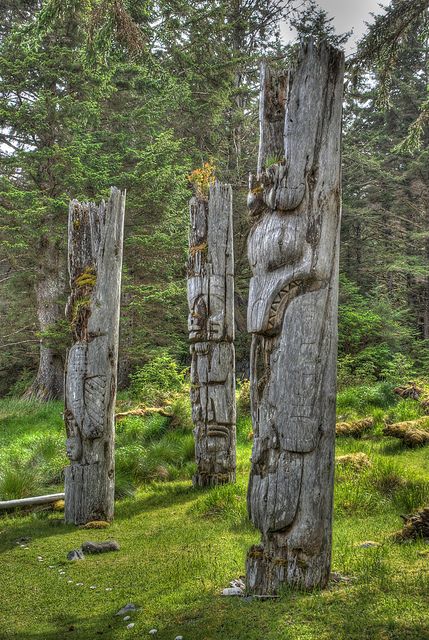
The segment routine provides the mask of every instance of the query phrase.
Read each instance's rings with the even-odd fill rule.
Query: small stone
[[[241,596],[243,595],[243,591],[241,588],[237,587],[233,587],[231,588],[227,588],[222,590],[222,596]]]
[[[48,567],[49,569],[53,569],[56,567],[53,565],[49,565]]]
[[[238,588],[243,590],[244,592],[245,588],[245,584],[242,578],[237,578],[239,579],[235,579],[230,582],[230,586],[234,588]]]
[[[94,590],[98,587],[94,585],[90,586],[91,591],[92,590]]]
[[[37,560],[40,562],[44,562],[42,561],[44,560],[42,556],[37,556]]]
[[[377,542],[371,541],[365,541],[357,546],[360,548],[366,548],[377,547],[381,546],[381,544]]]
[[[73,583],[73,580],[68,580],[67,582],[70,584],[71,583]]]
[[[61,570],[59,570],[59,574],[61,575],[65,575],[65,571]]]
[[[84,583],[83,582],[80,582],[76,583],[76,586],[83,586]]]
[[[113,590],[113,588],[109,587],[105,588],[105,591],[109,591],[108,592]]]
[[[135,625],[135,623],[130,623],[127,625],[127,629],[132,629]]]
[[[135,611],[137,609],[136,605],[132,603],[128,603],[118,611],[115,615],[118,616],[122,616],[125,614],[126,614],[131,611]]]
[[[179,635],[181,636],[176,636],[175,640],[183,640],[183,636]]]
[[[155,635],[157,633],[157,629],[154,628],[150,630],[149,633],[151,635]]]
[[[123,620],[126,621],[130,620],[131,618],[132,617],[128,615],[124,617]]]
[[[72,561],[82,560],[84,559],[84,555],[81,549],[74,549],[70,551],[69,551],[67,555],[67,560]]]
[[[109,541],[101,542],[93,542],[89,541],[82,544],[82,551],[85,553],[95,554],[98,553],[103,553],[113,551],[119,551],[120,547],[118,543],[114,540]]]

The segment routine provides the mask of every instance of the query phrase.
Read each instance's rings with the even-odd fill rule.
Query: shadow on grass
[[[411,449],[404,444],[404,443],[397,439],[395,440],[390,440],[381,446],[379,453],[385,455],[394,455],[408,451]]]
[[[60,535],[68,534],[76,531],[76,527],[72,525],[65,525],[63,520],[59,518],[52,519],[52,518],[30,520],[26,518],[24,522],[17,516],[15,521],[7,520],[6,528],[2,531],[2,520],[0,517],[0,554],[8,551],[16,546],[16,541],[21,538],[30,538],[29,546],[31,542],[40,538],[45,538]]]
[[[213,597],[212,601],[201,607],[188,609],[182,614],[176,616],[174,622],[160,628],[157,635],[158,640],[167,640],[180,635],[189,640],[227,640],[232,637],[236,640],[295,640],[299,638],[316,638],[320,637],[338,640],[372,640],[376,639],[403,640],[429,640],[429,629],[427,623],[419,621],[405,621],[400,619],[401,613],[407,614],[406,603],[402,605],[402,613],[396,602],[394,608],[388,611],[375,607],[375,593],[363,586],[345,595],[345,590],[340,588],[337,601],[328,603],[324,598],[324,591],[314,594],[289,592],[278,601],[249,601],[239,598]]]
[[[175,483],[163,483],[150,486],[150,492],[142,496],[138,495],[132,498],[127,498],[116,503],[115,512],[115,520],[120,521],[137,515],[153,507],[165,508],[186,503],[195,499],[198,494],[199,490],[193,488],[191,482],[184,482],[179,484]]]
[[[36,631],[32,630],[26,631],[21,630],[3,635],[0,629],[0,640],[80,640],[92,640],[96,638],[103,638],[109,640],[115,637],[119,629],[125,627],[126,623],[119,617],[115,617],[114,613],[105,615],[81,617],[77,618],[66,614],[52,618],[47,617],[51,630]],[[137,615],[135,618],[136,628],[138,623],[138,618]]]

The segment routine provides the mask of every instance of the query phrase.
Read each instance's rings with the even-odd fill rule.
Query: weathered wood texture
[[[191,400],[195,439],[195,450],[197,470],[193,480],[196,486],[212,486],[235,481],[236,455],[235,361],[234,342],[234,269],[232,220],[232,191],[230,186],[217,182],[210,188],[208,200],[195,196],[190,202],[190,223],[188,274],[188,301],[190,313],[188,323],[191,357]]]
[[[109,200],[100,204],[71,202],[69,212],[68,251],[71,294],[66,309],[66,314],[72,326],[75,341],[68,353],[65,382],[65,420],[67,435],[67,454],[71,462],[65,472],[65,520],[70,523],[81,524],[93,520],[112,520],[114,508],[114,416],[116,385],[124,217],[125,209],[125,194],[112,187]]]
[[[340,217],[340,148],[344,58],[342,52],[326,45],[316,46],[312,42],[302,45],[296,66],[286,75],[263,70],[261,86],[261,132],[258,176],[251,180],[248,203],[255,220],[248,241],[248,255],[253,275],[250,285],[248,312],[248,330],[253,334],[251,353],[251,397],[254,440],[248,498],[248,509],[252,521],[262,534],[262,542],[249,550],[247,561],[247,589],[255,594],[274,594],[284,583],[312,589],[326,585],[330,573],[335,421],[338,265]],[[281,146],[283,160],[272,165],[269,158],[278,157]]]

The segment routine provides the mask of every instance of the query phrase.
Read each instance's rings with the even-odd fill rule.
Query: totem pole
[[[187,272],[189,316],[188,324],[191,358],[191,401],[195,440],[195,453],[197,468],[193,481],[195,486],[213,486],[234,481],[236,464],[236,437],[234,323],[234,268],[232,222],[232,191],[230,186],[215,182],[209,189],[208,199],[199,193],[190,200],[190,218],[189,255]]]
[[[67,436],[67,454],[71,462],[65,471],[65,520],[69,523],[81,524],[93,520],[112,520],[114,508],[114,418],[118,346],[125,193],[112,187],[109,200],[100,204],[71,202],[69,210],[68,245],[68,257],[71,293],[66,308],[66,315],[72,326],[74,344],[68,352],[65,379],[65,410],[64,414]]]
[[[301,46],[295,67],[288,72],[276,72],[265,66],[262,70],[260,105],[260,145],[256,180],[251,177],[248,204],[254,223],[248,239],[248,254],[253,276],[250,282],[247,329],[252,333],[251,362],[251,398],[254,438],[248,500],[249,517],[262,534],[261,544],[251,547],[247,559],[247,590],[256,594],[275,594],[283,584],[309,589],[326,586],[330,573],[335,422],[339,233],[340,227],[340,152],[344,54],[327,44],[317,45],[311,41]]]

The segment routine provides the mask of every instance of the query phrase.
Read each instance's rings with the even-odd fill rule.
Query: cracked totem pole
[[[188,324],[191,358],[191,396],[192,418],[194,424],[196,469],[193,481],[195,486],[213,486],[235,481],[236,457],[235,359],[234,344],[234,267],[232,221],[232,187],[216,182],[209,187],[208,198],[199,193],[190,200],[189,254],[187,276],[189,315]]]
[[[67,355],[65,379],[65,410],[64,414],[67,436],[66,446],[70,464],[65,471],[65,519],[67,523],[81,524],[94,520],[112,520],[114,508],[114,419],[118,349],[119,323],[125,194],[113,187],[109,200],[100,204],[71,201],[69,211],[68,242],[68,260],[71,292],[66,309],[66,315],[72,327],[74,342]]]
[[[247,590],[256,594],[275,594],[283,584],[309,589],[326,586],[330,573],[335,426],[339,235],[341,206],[340,175],[340,153],[344,55],[332,46],[310,42],[301,45],[296,65],[288,72],[275,71],[266,66],[262,67],[260,105],[260,142],[257,177],[251,177],[248,204],[254,223],[248,239],[248,255],[252,271],[248,310],[248,329],[252,334],[251,361],[251,400],[254,437],[248,495],[248,509],[251,520],[262,534],[261,544],[251,547],[247,557]]]

